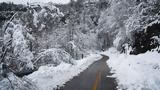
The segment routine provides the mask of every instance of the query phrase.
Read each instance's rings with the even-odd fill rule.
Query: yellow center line
[[[92,90],[97,90],[97,88],[101,78],[101,72],[98,72],[96,76],[96,79],[93,85],[93,86]]]

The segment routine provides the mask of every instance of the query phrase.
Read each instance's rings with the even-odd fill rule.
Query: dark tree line
[[[27,9],[24,5],[18,4],[14,4],[13,2],[5,3],[7,2],[3,2],[1,3],[0,4],[0,11],[26,11]]]
[[[147,52],[148,50],[151,51],[152,49],[159,48],[160,44],[157,39],[153,38],[156,37],[160,38],[160,24],[158,23],[156,23],[154,24],[153,25],[148,27],[149,28],[142,30],[144,31],[138,31],[134,33],[134,41],[132,46],[133,48],[133,52],[130,53],[134,54],[138,54]],[[160,52],[159,50],[158,52]]]
[[[2,2],[1,4],[0,2],[0,22],[7,20],[8,20],[12,17],[14,13],[18,11],[25,12],[27,11],[27,6],[26,6],[19,4],[15,4],[11,2],[7,3],[6,2]]]

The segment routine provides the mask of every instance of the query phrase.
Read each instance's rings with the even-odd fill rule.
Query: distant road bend
[[[62,87],[59,89],[57,90],[118,90],[116,89],[117,85],[116,80],[114,78],[106,77],[113,74],[110,73],[110,69],[107,65],[106,62],[109,58],[108,56],[102,55],[104,57],[100,60],[95,62],[87,69],[78,76],[74,77],[72,80],[67,82],[64,87]]]

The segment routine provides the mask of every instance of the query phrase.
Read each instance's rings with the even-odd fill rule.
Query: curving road
[[[111,75],[110,70],[106,63],[106,61],[110,58],[107,56],[102,55],[103,57],[102,59],[94,63],[87,69],[78,76],[74,77],[72,80],[67,82],[64,87],[62,87],[59,89],[57,90],[117,90],[116,88],[117,84],[115,79],[114,78],[110,78],[106,76]]]

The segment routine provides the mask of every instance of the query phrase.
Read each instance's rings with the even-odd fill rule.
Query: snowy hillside
[[[40,33],[38,36],[40,37],[44,37],[39,35],[44,33],[43,32],[44,30],[45,32],[45,28],[52,28],[47,26],[49,24],[43,25],[48,22],[49,23],[48,21],[52,22],[56,21],[54,20],[63,14],[61,13],[60,13],[56,7],[51,4],[44,4],[40,6],[36,5],[31,5],[30,9],[26,12],[24,13],[18,12],[14,14],[14,16],[15,18],[7,23],[6,22],[6,26],[9,25],[5,31],[4,40],[5,41],[4,44],[6,45],[9,43],[10,47],[12,47],[8,49],[12,52],[7,52],[9,53],[7,54],[12,53],[13,57],[15,57],[18,62],[19,63],[23,63],[23,66],[17,66],[17,68],[20,72],[23,68],[33,68],[33,62],[31,61],[34,61],[34,53],[36,53],[36,49],[38,49],[38,47],[34,45],[39,45],[39,46],[44,43],[43,42],[41,39],[41,43],[37,42],[37,38],[35,35],[35,32],[37,32],[36,34]],[[46,16],[50,17],[51,18],[46,18]],[[7,42],[11,40],[12,40],[12,42]],[[52,21],[49,19],[53,19]],[[42,32],[40,31],[43,30]],[[40,39],[39,37],[38,39]]]
[[[103,53],[110,56],[109,62],[108,60],[107,63],[112,69],[112,73],[116,73],[111,76],[107,76],[110,77],[116,77],[117,79],[118,85],[119,83],[118,89],[120,90],[124,89],[129,90],[159,90],[160,88],[160,76],[159,78],[160,70],[159,72],[160,66],[159,59],[158,59],[160,56],[160,54],[156,52],[148,52],[144,54],[134,55],[130,55],[117,53],[116,49],[115,48],[112,48],[107,51],[108,52]]]
[[[88,57],[81,60],[76,61],[75,64],[75,65],[68,64],[66,63],[62,63],[58,66],[56,67],[48,66],[44,66],[40,67],[40,69],[32,74],[28,76],[27,77],[37,84],[37,85],[40,89],[41,90],[50,90],[58,88],[65,85],[66,82],[70,80],[75,76],[79,76],[77,75],[79,74],[86,69],[94,62],[100,59],[101,57],[102,59],[102,56],[97,54],[92,54],[88,56]]]
[[[107,64],[110,68],[113,75],[107,77],[114,78],[118,89],[133,90],[159,90],[160,81],[159,78],[159,69],[160,37],[160,4],[159,0],[70,0],[66,1],[60,0],[57,3],[45,1],[48,3],[40,2],[36,2],[30,2],[24,5],[20,4],[6,3],[0,3],[0,75],[0,89],[5,90],[12,90],[13,88],[17,90],[52,90],[64,85],[68,81],[70,81],[73,77],[78,75],[86,69],[96,61],[102,62],[103,54],[110,57]],[[108,74],[110,70],[105,70]],[[22,1],[18,1],[17,3],[22,3]]]
[[[158,0],[152,0],[154,1],[146,0],[147,1],[139,0],[122,0],[120,1],[116,0],[112,0],[114,1],[110,1],[110,6],[107,10],[102,13],[100,20],[100,24],[99,30],[100,30],[105,33],[109,33],[112,39],[111,39],[114,46],[119,50],[121,50],[123,45],[126,43],[133,47],[133,53],[136,54],[143,53],[147,51],[147,50],[154,49],[151,47],[147,47],[147,49],[142,48],[144,51],[137,50],[140,48],[138,47],[144,47],[141,45],[135,46],[138,44],[137,42],[145,44],[151,44],[151,42],[143,42],[144,39],[142,40],[139,39],[141,38],[146,38],[150,35],[143,36],[141,37],[136,34],[139,33],[145,34],[147,32],[145,32],[148,26],[150,26],[151,29],[150,29],[148,34],[151,34],[153,37],[154,35],[150,33],[156,33],[158,34],[154,36],[158,36],[159,34],[159,30],[155,30],[154,28],[160,29],[157,27],[152,26],[152,24],[156,23],[156,21],[159,21],[159,9],[160,9],[159,5],[160,5]],[[151,30],[152,29],[154,30]]]
[[[18,12],[20,11],[15,12],[8,22],[5,23],[2,29],[3,31],[4,29],[4,34],[2,50],[2,56],[1,61],[3,61],[2,66],[6,64],[12,71],[12,72],[18,76],[22,76],[27,75],[33,72],[42,66],[46,66],[51,65],[52,67],[56,67],[62,63],[67,63],[73,65],[75,64],[75,60],[83,59],[83,58],[96,51],[97,49],[97,33],[94,32],[94,30],[88,30],[90,29],[94,27],[95,27],[94,21],[89,17],[95,13],[90,13],[91,12],[88,7],[85,11],[79,10],[81,11],[76,11],[76,9],[80,8],[75,6],[79,3],[70,3],[68,6],[67,12],[61,12],[54,4],[50,2],[51,3],[33,3],[28,5],[27,7],[27,11],[23,12]],[[82,17],[78,17],[85,14],[83,13],[87,13],[89,14]],[[85,18],[86,19],[85,23],[84,23],[83,19]],[[95,8],[96,12],[99,8]],[[70,8],[74,8],[71,11]],[[98,2],[95,2],[95,6],[96,4]],[[89,62],[90,64],[94,62]],[[74,6],[71,5],[74,4]],[[88,65],[87,64],[86,69]]]

